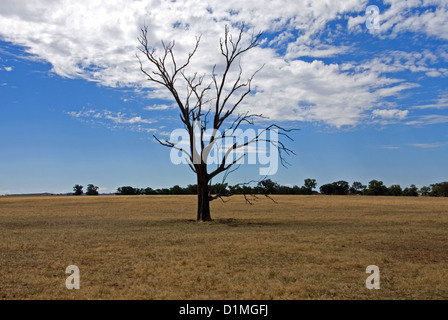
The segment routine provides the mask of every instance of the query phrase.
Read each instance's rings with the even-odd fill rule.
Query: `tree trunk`
[[[207,176],[206,172],[197,172],[197,184],[198,196],[197,221],[211,221],[210,210],[209,189]]]

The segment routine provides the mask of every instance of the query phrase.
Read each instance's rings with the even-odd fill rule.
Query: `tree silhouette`
[[[82,195],[83,193],[83,186],[81,185],[76,184],[73,188],[74,193],[72,194],[77,195]]]
[[[391,185],[388,189],[388,191],[389,195],[394,196],[399,196],[403,195],[403,191],[401,187],[402,186],[395,184],[397,185]]]
[[[137,193],[138,190],[130,186],[123,186],[118,188],[116,194],[119,195],[137,195],[138,191]]]
[[[98,191],[96,190],[100,189],[98,187],[93,185],[94,184],[89,184],[87,187],[86,195],[98,195]]]
[[[330,183],[331,184],[325,184],[320,187],[320,191],[322,194],[329,195],[335,194],[335,188],[334,184]]]
[[[431,187],[426,186],[422,186],[424,187],[421,187],[420,191],[418,192],[420,192],[422,196],[429,196],[431,191]]]
[[[443,182],[441,183],[431,184],[431,186],[432,190],[430,194],[433,196],[440,197],[448,197],[448,182]]]
[[[313,193],[313,189],[317,187],[316,186],[317,184],[315,179],[311,179],[309,178],[304,180],[304,185],[302,188],[301,192],[302,194],[306,194],[310,195]]]
[[[372,179],[369,183],[369,186],[365,193],[365,194],[370,195],[377,195],[375,196],[385,195],[387,194],[388,188],[384,185],[383,181],[373,180]]]
[[[352,187],[350,189],[350,193],[353,194],[363,194],[365,192],[366,188],[366,186],[361,183],[362,182],[356,181],[354,183],[353,181]]]
[[[338,195],[347,195],[349,192],[349,183],[341,180],[342,181],[333,182],[334,190],[335,194]]]
[[[403,191],[403,195],[406,196],[418,196],[418,191],[417,187],[413,184],[411,184],[411,186],[407,188],[406,187]]]
[[[276,182],[274,182],[270,179],[266,179],[261,181],[257,184],[257,186],[260,190],[261,193],[266,194],[274,194],[278,192],[279,186]]]
[[[236,38],[231,35],[229,27],[225,26],[224,37],[220,39],[219,48],[224,64],[215,64],[208,78],[195,72],[188,74],[187,69],[199,46],[201,38],[197,36],[195,45],[192,51],[186,55],[186,59],[182,64],[177,60],[173,52],[175,45],[174,41],[168,43],[162,42],[163,51],[161,56],[156,56],[155,51],[149,43],[147,26],[142,28],[139,40],[140,45],[139,49],[151,67],[151,71],[145,68],[142,61],[137,54],[141,70],[146,76],[148,80],[167,89],[174,100],[180,112],[180,119],[189,136],[189,144],[187,148],[177,147],[176,141],[162,140],[154,136],[161,145],[174,149],[184,154],[192,171],[196,174],[198,203],[197,208],[197,221],[207,221],[211,220],[209,201],[219,198],[223,199],[221,195],[211,196],[209,184],[217,175],[224,174],[223,183],[228,175],[238,168],[237,164],[246,156],[248,146],[263,141],[272,145],[278,150],[281,163],[285,165],[283,153],[294,153],[282,143],[267,137],[270,130],[275,130],[280,134],[289,138],[287,134],[290,130],[286,130],[275,124],[266,127],[249,141],[237,142],[229,146],[225,146],[225,152],[215,167],[211,169],[207,159],[217,145],[223,146],[225,139],[233,136],[242,125],[254,125],[254,119],[266,118],[261,114],[252,114],[248,112],[239,112],[238,108],[244,100],[252,91],[252,82],[259,69],[244,81],[240,58],[259,44],[261,33],[252,33],[247,42],[242,38],[246,34],[244,25],[242,25]],[[240,156],[234,157],[238,149],[245,152]],[[232,67],[235,65],[239,66],[239,72],[234,73]],[[211,135],[206,134],[207,129],[213,130]],[[222,65],[221,70],[217,65]]]

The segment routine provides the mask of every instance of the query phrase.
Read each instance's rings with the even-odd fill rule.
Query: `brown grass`
[[[209,223],[194,223],[196,198],[192,196],[105,196],[101,197],[0,197],[0,299],[448,299],[448,198],[424,198],[325,196],[276,196],[277,204],[263,198],[253,206],[246,205],[243,199],[235,197],[225,204],[217,201],[212,203],[212,217],[216,220]],[[70,264],[78,265],[81,275],[81,290],[67,290],[65,286],[65,268]],[[376,265],[380,268],[381,290],[368,290],[365,286],[367,265]]]

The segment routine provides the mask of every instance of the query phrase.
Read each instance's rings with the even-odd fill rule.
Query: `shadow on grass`
[[[227,218],[225,219],[217,219],[207,222],[203,222],[190,219],[191,220],[187,220],[188,223],[192,224],[196,224],[219,225],[225,225],[231,227],[254,226],[279,226],[285,224],[284,222],[280,221],[268,221],[264,220],[256,221],[248,219],[243,219]]]

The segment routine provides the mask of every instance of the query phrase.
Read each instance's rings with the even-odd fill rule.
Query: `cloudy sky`
[[[241,111],[255,111],[286,127],[300,128],[287,145],[298,154],[289,158],[290,168],[281,168],[272,179],[286,185],[302,185],[305,178],[316,178],[319,185],[337,180],[368,182],[373,179],[383,180],[387,185],[398,183],[405,187],[413,183],[419,186],[448,180],[446,161],[448,155],[448,2],[441,0],[395,0],[373,1],[360,0],[208,1],[103,0],[89,1],[47,0],[43,1],[1,0],[0,5],[0,194],[32,192],[69,192],[74,184],[96,184],[104,192],[110,192],[123,185],[161,187],[195,183],[195,177],[187,166],[170,163],[169,150],[157,144],[151,136],[167,137],[172,130],[180,127],[176,109],[166,90],[148,82],[139,70],[137,40],[141,27],[147,24],[152,47],[160,53],[161,41],[176,40],[175,53],[180,61],[192,50],[196,37],[201,36],[200,46],[190,65],[189,72],[210,73],[214,65],[223,66],[218,44],[227,24],[233,34],[243,21],[249,30],[264,31],[260,44],[240,61],[246,75],[264,66],[253,81],[253,92],[241,107]],[[234,183],[258,179],[258,167],[248,164],[228,181]],[[377,5],[379,12],[365,10],[369,5]]]

